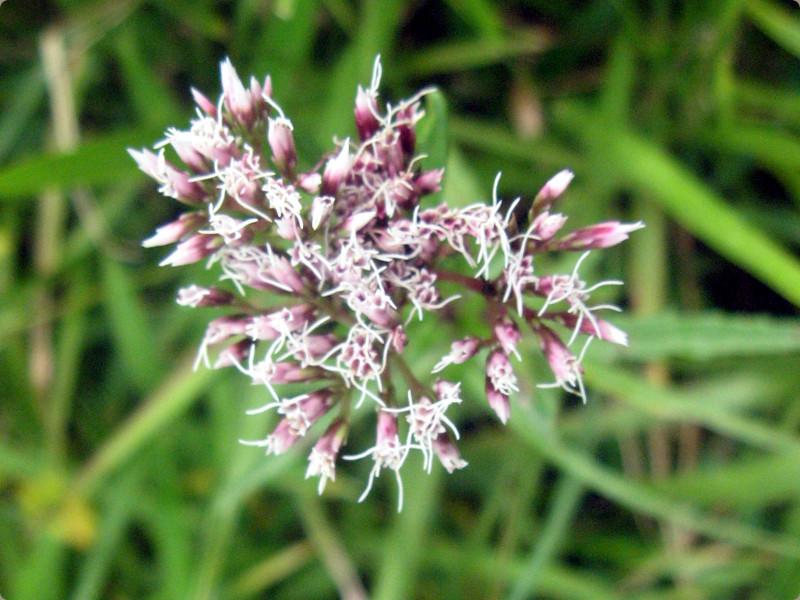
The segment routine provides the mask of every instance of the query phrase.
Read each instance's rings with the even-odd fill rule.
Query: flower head
[[[350,431],[352,414],[365,403],[378,413],[374,447],[346,459],[368,459],[373,462],[362,501],[383,469],[394,471],[399,487],[399,508],[403,501],[400,471],[410,453],[420,452],[425,470],[432,470],[435,456],[449,473],[467,465],[455,445],[459,437],[453,406],[462,403],[460,383],[441,379],[431,383],[415,370],[416,322],[431,318],[443,321],[462,313],[462,301],[478,296],[486,313],[478,317],[489,324],[489,336],[462,335],[432,370],[437,373],[471,360],[485,349],[485,388],[488,404],[504,424],[510,417],[510,396],[520,390],[510,357],[522,362],[525,335],[535,336],[560,388],[585,398],[580,365],[582,355],[568,349],[579,334],[624,345],[627,336],[595,313],[614,306],[593,304],[590,295],[599,284],[589,285],[577,275],[584,253],[570,274],[538,272],[538,253],[598,249],[617,244],[642,225],[610,221],[560,235],[567,218],[553,209],[574,178],[567,169],[550,178],[530,205],[526,228],[519,230],[514,209],[518,201],[504,202],[498,195],[499,175],[488,201],[459,207],[424,199],[441,189],[444,169],[422,169],[417,151],[417,123],[424,117],[423,100],[429,89],[382,109],[378,100],[382,66],[376,59],[370,87],[356,89],[354,113],[357,139],[339,138],[322,157],[305,162],[298,158],[293,125],[274,98],[271,80],[243,82],[228,59],[220,64],[221,92],[217,103],[192,89],[198,112],[186,130],[170,128],[155,150],[128,151],[141,169],[158,183],[160,192],[188,206],[185,213],[159,229],[142,244],[148,247],[177,244],[161,265],[178,266],[204,261],[219,274],[219,285],[184,287],[177,295],[182,307],[216,307],[225,313],[209,322],[196,363],[236,369],[265,390],[267,404],[250,412],[275,411],[281,420],[263,439],[243,442],[265,448],[268,454],[281,454],[306,437],[316,437],[309,459],[306,477],[319,476],[319,493],[335,475],[336,463]],[[173,164],[165,158],[165,147],[170,145],[183,164]],[[565,327],[573,333],[565,344],[553,327]],[[404,380],[407,402],[393,393]],[[443,293],[442,283],[457,284],[457,292]]]

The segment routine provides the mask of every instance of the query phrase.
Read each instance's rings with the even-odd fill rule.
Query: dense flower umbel
[[[318,439],[311,452],[306,476],[320,476],[319,489],[335,477],[335,465],[346,440],[353,411],[367,401],[377,413],[376,443],[370,450],[344,458],[368,458],[374,462],[363,498],[383,468],[399,473],[410,452],[419,451],[429,471],[435,456],[449,472],[466,466],[455,445],[459,432],[446,413],[452,405],[462,403],[460,384],[441,379],[431,382],[417,380],[404,355],[413,321],[458,300],[460,296],[442,297],[438,284],[442,279],[460,285],[464,294],[483,295],[492,328],[489,337],[456,339],[433,372],[472,360],[485,367],[487,403],[504,424],[511,414],[509,397],[519,390],[511,359],[520,361],[517,345],[525,330],[536,336],[558,386],[585,399],[580,356],[569,349],[578,334],[626,345],[626,334],[596,315],[597,310],[615,307],[590,304],[591,287],[579,278],[577,265],[571,274],[538,274],[534,266],[535,254],[556,251],[586,251],[618,244],[642,224],[602,223],[557,237],[567,218],[551,210],[574,176],[565,169],[547,182],[532,203],[523,229],[513,215],[514,203],[502,204],[494,191],[491,203],[457,207],[442,204],[422,208],[421,198],[439,190],[444,169],[422,170],[415,149],[417,121],[424,116],[419,103],[425,92],[380,111],[377,90],[382,69],[376,59],[371,87],[356,92],[355,119],[358,141],[342,140],[312,170],[300,172],[291,124],[273,99],[269,76],[262,84],[253,78],[246,88],[227,59],[221,66],[222,92],[216,105],[193,89],[198,115],[186,130],[169,129],[157,152],[129,150],[141,169],[158,182],[162,193],[187,205],[187,211],[143,243],[145,247],[178,244],[161,264],[176,266],[202,261],[218,269],[221,288],[190,286],[177,294],[180,305],[226,307],[230,312],[209,322],[197,362],[234,367],[268,390],[270,402],[253,412],[274,409],[283,419],[265,439],[247,442],[278,455],[312,432]],[[464,266],[458,273],[443,267],[443,258],[460,254]],[[305,394],[286,396],[282,385],[300,383],[307,387]],[[407,402],[393,392],[400,376],[406,381]],[[167,160],[167,145],[183,164]],[[556,330],[572,331],[566,344]]]

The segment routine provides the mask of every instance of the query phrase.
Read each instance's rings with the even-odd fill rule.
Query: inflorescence
[[[417,122],[423,117],[421,101],[427,90],[381,111],[377,97],[382,65],[376,60],[370,88],[357,88],[354,112],[358,141],[342,140],[310,170],[299,171],[292,124],[275,101],[270,78],[245,86],[228,60],[221,63],[222,94],[216,104],[193,88],[197,116],[186,130],[170,128],[155,152],[128,150],[141,169],[160,184],[158,191],[187,205],[187,211],[143,242],[144,247],[178,244],[160,264],[178,266],[203,261],[218,270],[221,287],[192,286],[179,290],[177,302],[184,306],[227,307],[228,313],[209,322],[196,363],[237,369],[267,390],[271,401],[251,413],[274,409],[283,418],[263,440],[245,441],[277,456],[308,434],[323,417],[328,424],[310,452],[306,477],[319,476],[319,492],[335,475],[335,464],[348,435],[352,412],[367,401],[378,414],[374,447],[343,459],[370,459],[373,463],[362,501],[383,469],[395,472],[402,507],[401,468],[411,451],[419,451],[429,472],[435,456],[449,473],[466,465],[455,445],[460,433],[447,415],[450,405],[462,403],[460,383],[437,379],[431,384],[417,379],[404,358],[410,323],[451,303],[456,311],[460,294],[443,297],[437,284],[443,280],[484,298],[492,334],[453,340],[450,352],[437,363],[432,373],[446,372],[449,365],[464,363],[485,350],[485,389],[487,402],[504,425],[510,416],[509,397],[519,389],[510,357],[521,360],[517,348],[524,328],[534,334],[556,380],[552,384],[586,400],[580,359],[592,338],[626,345],[626,334],[595,314],[613,305],[590,305],[590,294],[600,285],[621,283],[612,280],[591,286],[580,279],[577,268],[590,250],[616,245],[643,224],[601,223],[558,236],[567,217],[551,210],[574,176],[565,169],[550,179],[533,200],[523,229],[513,215],[517,201],[505,205],[497,196],[497,179],[491,203],[457,207],[441,204],[423,208],[420,200],[439,190],[445,170],[422,170],[415,150]],[[534,267],[534,255],[554,251],[584,251],[571,274],[539,274]],[[449,256],[460,256],[464,267],[457,272],[442,263]],[[303,384],[305,393],[289,396],[283,384]],[[577,355],[569,348],[581,333],[587,338]],[[164,154],[169,145],[184,165],[171,163]],[[396,392],[396,377],[405,381],[405,394]],[[556,330],[560,328],[572,332],[566,344]]]

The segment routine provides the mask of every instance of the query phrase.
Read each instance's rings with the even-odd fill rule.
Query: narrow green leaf
[[[99,184],[115,182],[122,178],[137,176],[138,168],[125,149],[129,147],[139,147],[150,145],[162,135],[162,131],[148,126],[129,130],[116,131],[94,139],[82,142],[72,153],[45,153],[25,158],[0,170],[0,198],[19,198],[39,193],[53,187],[68,188],[80,184]]]
[[[797,10],[791,11],[786,7],[770,0],[749,0],[742,3],[745,10],[755,24],[762,32],[787,51],[800,59],[800,19],[797,15]]]
[[[800,541],[784,535],[771,533],[734,520],[704,514],[691,504],[668,497],[647,484],[633,481],[612,471],[587,454],[563,444],[540,420],[532,410],[516,412],[515,417],[509,422],[519,438],[546,457],[556,466],[606,497],[622,504],[632,510],[669,521],[684,528],[739,546],[756,548],[788,557],[800,558]]]
[[[609,172],[617,173],[629,185],[655,201],[670,215],[701,240],[731,261],[747,270],[795,305],[800,306],[800,262],[761,231],[753,227],[700,179],[653,142],[625,129],[614,128],[594,117],[588,109],[574,102],[560,104],[555,113],[560,124],[590,144],[602,143]]]
[[[800,319],[773,317],[762,315],[745,315],[708,312],[691,314],[667,312],[645,317],[613,316],[613,322],[629,334],[630,345],[626,348],[606,348],[615,355],[639,361],[659,360],[673,358],[702,361],[734,357],[779,355],[800,352]]]

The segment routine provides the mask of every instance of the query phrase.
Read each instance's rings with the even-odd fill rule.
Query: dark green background
[[[800,8],[790,0],[518,2],[462,1],[90,1],[34,2],[7,0],[0,10],[0,591],[7,600],[330,598],[473,598],[793,600],[800,591],[800,259]],[[356,504],[370,465],[344,464],[321,498],[304,476],[307,447],[275,459],[236,441],[266,435],[274,416],[245,417],[244,410],[263,404],[264,392],[233,372],[191,371],[190,364],[211,311],[183,309],[172,300],[178,286],[214,279],[202,268],[158,269],[163,249],[143,250],[138,242],[178,211],[134,165],[124,149],[152,145],[169,125],[185,128],[192,115],[190,84],[217,97],[220,59],[229,55],[242,77],[272,75],[276,99],[293,121],[302,167],[311,167],[336,136],[353,135],[352,106],[357,83],[367,84],[377,53],[384,59],[383,98],[396,100],[432,83],[442,91],[429,106],[429,165],[447,164],[444,199],[457,204],[489,199],[495,172],[502,170],[501,197],[532,196],[555,171],[570,167],[577,175],[561,205],[574,227],[605,219],[644,220],[648,227],[621,246],[591,255],[580,271],[588,282],[619,277],[628,283],[598,296],[627,309],[612,320],[631,334],[627,350],[592,344],[586,360],[587,406],[534,384],[552,380],[531,338],[517,368],[523,390],[504,429],[485,405],[480,368],[454,368],[448,376],[463,376],[465,402],[455,414],[469,468],[447,476],[437,464],[429,477],[412,461],[404,467],[405,510],[397,516],[395,481],[385,473],[365,503]],[[463,314],[443,324],[427,319],[410,334],[420,375],[447,351],[447,341],[475,328],[476,314]],[[350,452],[369,447],[370,420],[364,418],[351,433]],[[538,272],[570,272],[576,255],[537,262]]]

